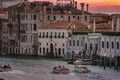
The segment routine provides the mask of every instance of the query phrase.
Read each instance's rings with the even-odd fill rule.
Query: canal
[[[53,66],[56,65],[61,64],[59,65],[64,65],[69,68],[69,69],[74,70],[74,65],[68,64],[66,64],[68,63],[59,59],[42,58],[34,57],[20,57],[22,58],[18,57],[0,57],[0,63],[10,64],[13,70],[10,72],[1,72],[0,74],[0,78],[2,78],[6,80],[120,80],[120,72],[114,71],[113,69],[107,68],[106,67],[105,71],[103,67],[95,66],[91,66],[89,65],[88,67],[91,71],[91,73],[80,73],[72,72],[69,74],[64,75],[62,74],[53,74],[52,71]]]

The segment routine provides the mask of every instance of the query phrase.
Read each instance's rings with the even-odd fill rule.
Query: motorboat
[[[90,59],[79,59],[73,62],[75,63],[72,64],[77,65],[91,65],[92,64],[92,60]]]
[[[82,65],[76,65],[75,67],[75,71],[81,73],[90,73],[91,72],[86,66]]]
[[[53,68],[53,72],[56,73],[61,74],[59,73],[63,74],[67,74],[71,72],[69,69],[64,66],[57,65],[59,66],[54,66]]]
[[[3,65],[1,66],[0,67],[0,72],[5,72],[12,71],[12,68],[8,65]]]

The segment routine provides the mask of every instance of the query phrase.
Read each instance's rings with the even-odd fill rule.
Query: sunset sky
[[[89,3],[90,6],[89,11],[92,12],[99,12],[112,13],[120,13],[120,0],[74,0],[77,1],[79,3],[84,2],[87,3]],[[55,0],[28,0],[31,1],[50,1],[55,3],[57,1]],[[78,5],[79,9],[80,7],[78,3]]]

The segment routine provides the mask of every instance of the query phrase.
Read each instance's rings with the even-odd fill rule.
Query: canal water
[[[29,57],[20,57],[22,58],[14,57],[0,57],[0,63],[10,64],[13,70],[9,72],[1,72],[0,74],[0,78],[2,78],[6,80],[120,80],[120,72],[115,71],[112,69],[106,68],[105,71],[103,67],[95,66],[87,66],[91,71],[91,73],[77,73],[73,71],[70,73],[65,75],[61,74],[54,74],[52,73],[52,69],[54,65],[59,65],[57,64],[63,65],[67,67],[72,70],[74,70],[74,65],[66,64],[68,63],[59,59],[51,59],[45,58]]]

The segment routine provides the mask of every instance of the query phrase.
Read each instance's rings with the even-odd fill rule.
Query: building
[[[53,23],[44,27],[39,29],[38,34],[38,45],[39,43],[38,48],[38,55],[42,56],[57,57],[64,57],[65,53],[66,55],[67,47],[67,40],[70,35],[71,31],[71,29],[74,25],[73,26],[73,22],[69,21],[61,21],[57,23]]]
[[[13,5],[17,4],[24,1],[28,1],[26,0],[0,0],[0,8],[6,8]]]
[[[45,26],[50,24],[55,23],[62,21],[76,21],[83,24],[88,24],[89,22],[90,13],[83,10],[82,11],[78,9],[74,6],[65,6],[53,5],[53,3],[46,1],[37,1],[33,2],[24,2],[16,4],[12,6],[8,7],[8,15],[9,21],[8,25],[9,33],[9,41],[8,54],[15,55],[37,55],[38,39],[38,30]]]
[[[104,57],[106,57],[106,62],[110,63],[111,66],[111,61],[113,62],[115,61],[114,65],[115,64],[119,64],[120,58],[119,60],[120,54],[120,36],[119,32],[117,33],[118,32],[112,33],[111,32],[103,33],[105,32],[101,33],[87,33],[83,32],[85,33],[81,32],[83,33],[73,33],[73,35],[72,36],[68,38],[67,45],[67,56],[66,54],[67,58],[65,59],[72,59],[73,55],[75,58],[77,55],[77,58],[82,58],[93,59],[93,60],[95,59],[104,60]]]
[[[69,58],[73,57],[70,55],[79,56],[79,58],[84,58],[81,56],[85,55],[84,59],[85,58],[87,58],[92,59],[92,55],[96,54],[100,54],[100,49],[101,51],[100,45],[101,47],[101,41],[100,43],[101,39],[101,34],[89,33],[90,34],[86,33],[83,33],[79,32],[81,33],[77,32],[73,32],[73,35],[72,36],[68,38],[67,47],[67,49],[68,53],[67,51],[68,57]]]
[[[6,10],[2,9],[1,11],[0,9],[0,55],[2,55],[7,54],[8,50],[8,41],[9,43],[8,38],[8,25],[7,27],[8,23],[8,12]]]

